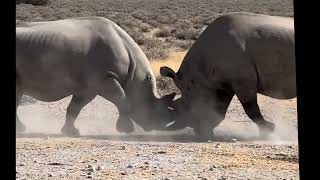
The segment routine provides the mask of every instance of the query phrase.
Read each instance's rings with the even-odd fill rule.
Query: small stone
[[[207,178],[201,177],[198,178],[201,180],[207,180]]]
[[[52,174],[48,174],[48,177],[52,177]]]
[[[121,150],[125,150],[125,146],[121,146],[120,149]]]
[[[234,139],[231,139],[232,144],[233,143],[237,142],[237,139],[233,138]]]
[[[88,172],[87,175],[92,175],[92,172]]]
[[[127,168],[133,168],[133,166],[132,165],[128,165]]]
[[[158,154],[165,154],[167,152],[163,151],[159,151]]]
[[[164,180],[171,180],[171,178],[164,178]]]
[[[208,139],[208,143],[211,143],[213,141],[209,140]]]
[[[217,143],[215,146],[215,148],[219,148],[220,147],[220,143]]]
[[[218,168],[214,165],[212,165],[211,167],[210,165],[209,171],[213,171],[215,167],[216,168]]]
[[[128,173],[125,172],[121,172],[121,175],[126,175]]]
[[[94,167],[93,166],[89,164],[87,167],[90,168]]]
[[[104,168],[104,166],[100,165],[98,165],[97,170],[103,170]]]
[[[140,155],[141,154],[137,154],[135,155],[139,157]]]
[[[88,175],[87,177],[88,179],[92,179],[94,177],[92,175]]]
[[[149,162],[146,161],[144,164],[149,165]]]
[[[19,166],[25,166],[25,164],[21,163],[20,162]]]
[[[89,168],[89,170],[88,168],[89,172],[95,172],[95,168]]]

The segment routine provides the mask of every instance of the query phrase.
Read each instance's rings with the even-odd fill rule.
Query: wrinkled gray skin
[[[257,93],[279,99],[290,99],[296,97],[295,53],[294,24],[293,18],[271,16],[245,13],[235,13],[219,17],[208,27],[190,49],[184,59],[177,73],[167,67],[161,67],[160,71],[162,75],[172,78],[177,86],[182,91],[182,97],[172,104],[180,116],[172,125],[168,127],[168,130],[179,129],[189,126],[194,128],[195,132],[200,135],[202,139],[206,140],[213,137],[213,128],[217,126],[224,118],[228,107],[234,95],[238,97],[247,115],[256,123],[260,130],[260,134],[264,137],[274,130],[274,124],[265,120],[261,114],[257,101]]]
[[[61,131],[68,135],[79,135],[79,131],[74,126],[75,121],[82,108],[90,102],[97,94],[115,104],[119,111],[119,118],[116,125],[118,131],[128,133],[134,131],[133,120],[145,130],[149,131],[163,126],[164,120],[169,120],[172,114],[168,108],[168,102],[172,101],[174,95],[169,95],[160,99],[156,91],[156,83],[155,78],[150,68],[149,62],[144,53],[131,37],[117,25],[111,21],[107,19],[99,17],[84,17],[46,22],[18,23],[16,29],[16,109],[23,94],[31,96],[39,100],[48,102],[52,101],[56,101],[73,94],[72,99],[67,109],[66,121]],[[25,130],[25,126],[21,123],[17,116],[16,121],[16,130],[20,132]]]

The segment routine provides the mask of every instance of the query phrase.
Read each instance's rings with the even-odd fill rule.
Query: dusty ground
[[[170,133],[158,132],[144,132],[137,126],[135,132],[129,135],[120,134],[115,131],[115,123],[118,116],[117,108],[99,96],[81,111],[76,123],[76,127],[80,128],[81,138],[69,138],[61,136],[60,129],[64,122],[66,110],[70,97],[54,102],[46,103],[25,98],[23,105],[19,107],[18,112],[21,120],[27,127],[27,133],[17,134],[16,143],[16,170],[17,179],[85,179],[89,178],[98,179],[299,179],[298,160],[296,99],[290,100],[276,100],[259,95],[259,102],[262,112],[266,119],[276,123],[276,130],[271,139],[267,141],[257,141],[258,128],[248,118],[236,97],[229,108],[226,118],[214,131],[221,141],[204,143],[194,143],[192,130],[188,129]],[[76,1],[68,0],[52,0],[47,6],[33,6],[29,4],[18,4],[16,10],[16,16],[19,21],[39,21],[60,19],[77,16],[102,16],[113,20],[129,33],[142,48],[152,62],[151,67],[157,75],[160,66],[165,65],[177,69],[185,53],[205,27],[217,17],[224,14],[236,11],[243,11],[275,15],[293,16],[293,1],[287,0],[258,1],[252,0],[205,0],[201,1],[183,0],[132,0],[128,1],[120,0],[80,0]],[[176,90],[172,83],[165,79],[157,78],[160,94],[166,94]],[[234,138],[238,141],[228,142]],[[183,52],[174,52],[179,49]]]
[[[170,133],[158,132],[143,132],[139,126],[132,135],[118,134],[115,130],[115,122],[118,116],[117,109],[110,103],[97,95],[97,98],[85,107],[80,114],[76,124],[82,134],[82,138],[69,138],[61,136],[59,131],[63,124],[65,113],[70,97],[51,103],[38,102],[31,104],[26,104],[20,107],[18,111],[22,121],[27,125],[27,133],[17,134],[16,170],[18,179],[84,179],[88,178],[103,179],[205,179],[299,179],[298,162],[296,100],[286,101],[275,100],[264,96],[259,96],[259,102],[263,113],[266,118],[276,123],[277,127],[273,140],[267,141],[255,141],[258,132],[257,128],[246,116],[238,100],[234,99],[230,107],[226,119],[214,130],[218,137],[223,137],[222,141],[207,143],[194,143],[192,131],[188,129]],[[224,142],[223,138],[227,140],[234,138],[237,142]]]

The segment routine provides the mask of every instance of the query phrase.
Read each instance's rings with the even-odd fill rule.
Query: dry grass
[[[258,1],[254,0],[203,0],[200,2],[192,0],[164,0],[160,1],[156,0],[132,0],[128,1],[118,0],[58,0],[50,1],[46,6],[36,6],[21,3],[16,5],[16,18],[22,22],[29,21],[44,21],[62,19],[73,17],[86,16],[98,16],[105,17],[113,21],[122,27],[143,49],[149,59],[157,59],[166,58],[167,54],[170,54],[169,50],[173,48],[178,48],[189,49],[202,32],[202,30],[216,18],[224,14],[241,11],[274,15],[289,16],[293,16],[293,0],[287,0]],[[155,32],[155,30],[162,30],[160,37],[154,36],[143,36],[151,32]],[[34,2],[46,1],[48,0],[27,0]],[[170,31],[162,31],[166,26]]]
[[[170,55],[165,59],[157,60],[159,59],[153,60],[151,60],[150,63],[153,73],[154,71],[155,76],[159,76],[160,74],[159,69],[160,71],[160,67],[165,66],[172,68],[175,71],[177,71],[179,68],[183,59],[187,52],[188,51],[177,51],[179,52],[174,52],[170,53]]]

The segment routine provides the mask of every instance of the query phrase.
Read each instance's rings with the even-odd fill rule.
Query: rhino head
[[[228,96],[233,96],[232,92],[227,92],[228,87],[226,87],[214,78],[210,77],[211,74],[204,71],[200,71],[195,67],[187,69],[185,67],[181,68],[176,74],[170,67],[161,67],[160,72],[161,76],[172,78],[174,82],[181,92],[181,97],[177,100],[171,102],[170,106],[175,110],[177,114],[174,122],[167,126],[167,130],[172,130],[181,129],[188,126],[197,129],[203,129],[202,124],[206,124],[205,126],[209,125],[213,127],[217,126],[224,118],[225,113],[228,106],[230,97]],[[218,83],[213,83],[216,81]],[[199,123],[204,122],[206,123]]]
[[[176,94],[174,93],[160,97],[158,93],[157,94],[156,80],[151,70],[146,72],[137,72],[135,76],[136,80],[129,84],[128,93],[128,97],[131,104],[132,114],[131,116],[134,121],[146,131],[157,130],[163,129],[167,123],[172,121],[175,116],[175,112],[169,107],[174,98]]]

